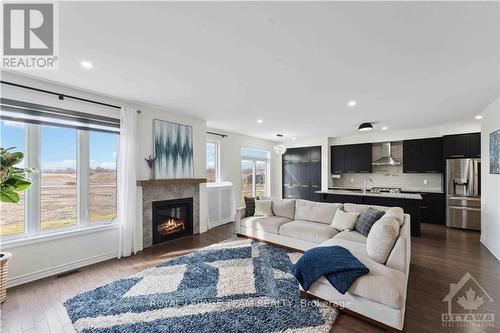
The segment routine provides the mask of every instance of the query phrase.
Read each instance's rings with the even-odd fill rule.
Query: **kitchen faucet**
[[[368,182],[372,184],[373,186],[373,180],[370,178],[366,179],[364,179],[363,182],[363,194],[366,194],[367,186],[366,182],[367,183]]]

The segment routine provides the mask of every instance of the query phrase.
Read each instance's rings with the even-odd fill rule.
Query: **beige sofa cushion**
[[[280,227],[279,232],[280,235],[298,239],[315,243],[321,243],[333,237],[338,231],[329,225],[321,223],[307,221],[301,220],[296,220],[285,224]]]
[[[343,204],[337,203],[323,203],[297,199],[295,209],[295,220],[303,220],[322,223],[330,225],[331,224],[336,213],[337,209],[342,209]]]
[[[404,221],[404,212],[402,208],[398,207],[390,207],[392,208],[388,209],[383,217],[392,217],[396,219],[399,223],[400,226],[402,226]]]
[[[356,242],[364,244],[366,244],[367,238],[362,234],[356,231],[342,231],[334,236],[335,239],[342,239]]]
[[[295,208],[296,200],[294,199],[290,199],[272,198],[272,211],[275,216],[279,216],[294,219],[295,213]]]
[[[368,256],[379,263],[385,263],[399,235],[399,230],[400,226],[398,220],[392,216],[384,216],[373,225],[368,235],[366,244]]]
[[[358,213],[351,212],[351,213],[346,212],[341,209],[337,209],[332,223],[332,227],[340,231],[348,231],[353,230],[356,223],[358,219],[360,214]]]
[[[240,226],[253,229],[271,233],[278,235],[279,229],[282,225],[291,221],[292,220],[284,217],[275,216],[265,217],[259,217],[255,216],[253,217],[249,217],[245,218],[240,221]]]
[[[270,200],[255,200],[255,211],[254,216],[273,216],[272,209],[272,201]]]
[[[346,248],[369,269],[369,273],[357,279],[349,289],[348,293],[368,299],[391,307],[397,309],[402,309],[404,305],[405,295],[405,282],[406,278],[403,272],[386,266],[370,259],[366,252],[366,244],[359,242],[345,239],[340,237],[356,233],[352,232],[341,232],[331,239],[324,242],[319,246],[331,246],[338,245]],[[333,288],[326,278],[322,277],[316,281]]]

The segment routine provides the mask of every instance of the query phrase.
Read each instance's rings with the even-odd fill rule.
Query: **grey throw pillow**
[[[362,212],[358,220],[355,225],[355,230],[367,237],[372,227],[385,213],[384,211],[380,211],[370,207],[369,208]]]
[[[258,195],[257,197],[244,197],[245,207],[245,217],[247,217],[254,216],[255,212],[255,200],[257,200],[259,199]]]

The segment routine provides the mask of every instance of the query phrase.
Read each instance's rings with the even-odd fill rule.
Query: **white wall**
[[[9,263],[9,275],[8,286],[12,286],[55,274],[72,269],[116,257],[118,246],[118,228],[116,226],[90,232],[77,232],[55,237],[44,238],[17,245],[8,245],[0,244],[2,251],[10,251],[14,256]],[[91,92],[29,77],[2,71],[2,80],[76,96],[120,106],[125,106],[143,110],[138,116],[137,169],[138,179],[147,179],[148,171],[146,163],[143,158],[153,153],[153,144],[152,119],[159,119],[186,124],[193,126],[194,156],[194,177],[205,178],[205,162],[206,122],[147,105],[142,105],[129,101],[121,100]],[[104,115],[119,118],[119,110],[88,103],[67,99],[61,101],[55,96],[4,85],[2,85],[1,97],[19,100],[84,112]],[[200,232],[206,231],[207,227],[206,200],[206,187],[204,183],[200,187]],[[137,226],[142,235],[142,212],[138,212]],[[142,207],[141,203],[140,188],[138,188],[138,206]]]
[[[281,155],[273,153],[273,146],[278,143],[275,142],[256,138],[216,129],[209,129],[208,131],[229,135],[227,137],[221,138],[217,136],[209,135],[207,137],[212,140],[217,140],[220,144],[220,169],[221,181],[229,181],[233,183],[234,187],[234,201],[236,206],[240,206],[241,184],[241,161],[240,152],[241,148],[251,148],[270,152],[270,195],[276,197],[281,197],[281,182],[282,178],[281,173]]]
[[[490,133],[500,129],[500,106],[498,98],[482,112],[481,131],[481,241],[500,261],[500,174],[490,174],[489,169],[489,137]]]

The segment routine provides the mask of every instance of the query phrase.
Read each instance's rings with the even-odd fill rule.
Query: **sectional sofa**
[[[390,330],[399,331],[403,329],[410,262],[410,216],[399,210],[387,207],[362,205],[346,203],[322,203],[303,200],[271,198],[273,216],[253,216],[245,217],[245,208],[238,208],[235,217],[235,230],[238,235],[261,240],[302,251],[319,246],[329,246],[338,245],[346,248],[369,268],[370,272],[357,280],[343,296],[323,277],[317,280],[306,293],[302,291],[303,295],[328,301],[336,305],[342,310],[355,314]],[[339,231],[331,226],[336,211],[340,208],[347,212],[362,212],[369,207],[384,211],[399,222],[399,228],[396,240],[392,246],[385,262],[374,260],[372,251],[368,255],[367,237],[356,231]],[[378,220],[370,231],[376,226]]]

